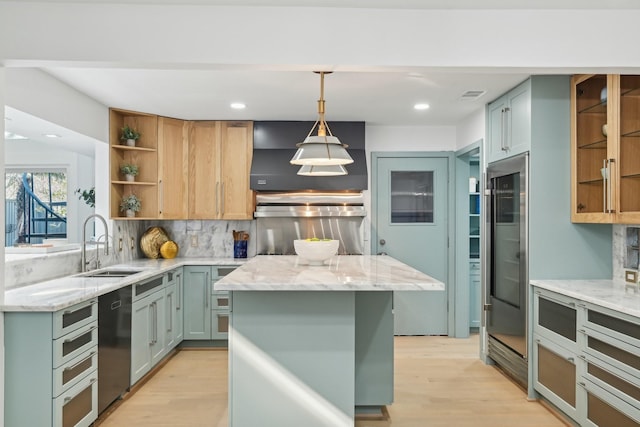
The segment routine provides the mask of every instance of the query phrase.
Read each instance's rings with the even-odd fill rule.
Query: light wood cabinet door
[[[215,121],[195,121],[190,124],[189,140],[188,185],[188,219],[215,219],[219,217],[221,204],[219,199],[220,185],[218,176],[219,164],[220,123]]]
[[[188,200],[187,195],[187,173],[188,167],[187,122],[180,120],[161,117],[158,120],[158,153],[160,167],[158,173],[158,217],[162,219],[185,219],[187,215]]]
[[[249,182],[253,145],[253,127],[252,122],[231,122],[221,122],[221,142],[220,146],[221,164],[220,174],[221,214],[220,218],[227,220],[251,220],[254,210],[253,195]]]

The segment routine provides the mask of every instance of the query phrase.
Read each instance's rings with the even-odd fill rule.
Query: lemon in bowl
[[[311,265],[323,265],[326,260],[337,254],[339,246],[339,240],[325,239],[312,238],[310,239],[306,239],[294,240],[294,248],[297,255],[304,260],[306,260]]]

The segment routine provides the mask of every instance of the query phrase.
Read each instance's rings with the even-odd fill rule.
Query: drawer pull
[[[89,354],[89,356],[77,363],[72,366],[66,367],[64,369],[65,372],[73,370],[85,362],[93,357],[96,353],[97,352],[93,351]]]
[[[65,310],[63,313],[63,315],[67,315],[83,309],[89,306],[97,304],[97,301],[93,300],[90,303],[75,310]]]
[[[68,338],[64,340],[64,343],[68,343],[73,341],[86,334],[98,328],[96,327],[98,326],[92,326],[92,327],[88,329],[88,330],[76,335],[72,338]]]
[[[568,357],[566,360],[572,363],[576,362],[575,361],[573,357]]]
[[[586,335],[586,331],[583,329],[578,329],[578,332],[584,335]]]
[[[64,398],[64,403],[65,405],[76,397],[81,393],[79,393],[73,396],[68,396]],[[89,385],[91,385],[97,381],[97,378],[93,378],[89,381]]]

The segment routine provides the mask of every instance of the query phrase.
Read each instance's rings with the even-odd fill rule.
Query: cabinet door
[[[615,158],[615,123],[612,106],[615,95],[614,76],[600,75],[589,75],[572,77],[571,110],[572,120],[571,124],[572,186],[572,222],[599,223],[611,223],[614,219],[613,215],[615,199],[614,194],[616,173],[610,173],[612,164],[611,159]],[[612,131],[608,131],[610,126]]]
[[[184,337],[184,312],[183,308],[184,292],[184,275],[183,270],[184,269],[180,268],[175,271],[176,295],[176,303],[175,308],[176,312],[175,323],[175,337],[176,345],[182,341]]]
[[[228,220],[253,220],[253,193],[250,189],[249,179],[252,156],[253,126],[251,122],[222,122],[221,137],[221,181],[220,186],[221,202],[221,218]]]
[[[166,325],[165,332],[166,340],[165,345],[167,352],[174,348],[177,344],[176,338],[177,314],[178,314],[177,307],[177,284],[175,283],[172,285],[168,285],[165,290],[165,317]]]
[[[151,312],[150,314],[152,339],[151,350],[151,366],[153,366],[163,358],[166,354],[166,328],[165,291],[163,290],[152,294],[150,304]]]
[[[142,377],[151,369],[151,364],[150,347],[152,344],[153,331],[152,330],[152,311],[150,303],[151,295],[134,302],[132,306],[132,320],[131,343],[131,385],[135,384]]]
[[[187,129],[187,122],[179,120],[161,117],[158,121],[158,155],[159,159],[158,184],[159,199],[158,206],[160,219],[187,219],[188,194],[185,190],[188,184],[186,172],[188,168],[188,154],[186,133]]]
[[[183,302],[184,328],[184,340],[207,340],[211,339],[211,311],[210,307],[211,289],[211,268],[206,266],[186,266],[184,269],[184,298]]]
[[[470,297],[469,306],[469,326],[472,328],[479,328],[481,324],[481,290],[480,267],[480,262],[470,262],[469,267],[470,275],[469,273],[470,282],[469,299]]]
[[[507,149],[508,156],[514,155],[529,151],[531,144],[531,81],[527,80],[512,90],[507,94],[508,112],[507,110],[508,126],[508,151]]]
[[[619,137],[619,147],[617,155],[618,166],[614,170],[619,183],[618,200],[617,204],[618,208],[616,222],[628,224],[635,224],[640,223],[640,181],[640,75],[620,75],[619,80],[619,124],[617,128],[617,133]],[[612,131],[616,131],[617,127],[612,127]]]
[[[487,145],[486,143],[487,150],[486,154],[488,163],[498,160],[505,157],[507,139],[506,129],[507,125],[506,120],[507,99],[505,95],[501,97],[487,106]]]
[[[219,199],[220,185],[218,176],[220,159],[219,158],[220,127],[219,122],[211,121],[197,121],[190,124],[189,138],[188,199],[188,218],[193,219],[217,219],[220,215],[221,203]]]

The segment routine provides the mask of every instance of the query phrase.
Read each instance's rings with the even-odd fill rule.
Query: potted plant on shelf
[[[135,217],[135,213],[140,211],[141,207],[141,203],[139,198],[135,194],[131,194],[124,197],[120,204],[120,208],[121,212],[125,212],[127,217]]]
[[[131,164],[124,164],[120,166],[120,170],[123,175],[125,175],[126,180],[131,182],[135,181],[135,176],[139,174],[139,169],[137,165]]]
[[[126,124],[122,129],[122,133],[120,139],[124,141],[126,141],[126,145],[129,146],[135,146],[135,143],[137,139],[139,139],[141,134],[134,129],[130,127]]]

